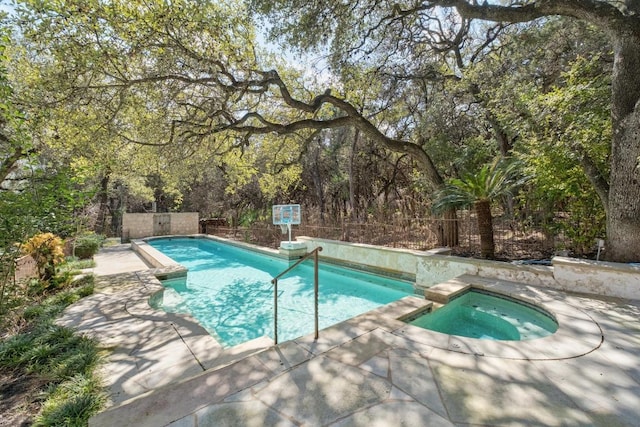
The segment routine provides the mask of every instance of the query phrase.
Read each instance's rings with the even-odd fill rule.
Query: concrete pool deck
[[[90,420],[90,426],[238,426],[289,425],[376,426],[407,425],[639,425],[640,405],[640,301],[592,297],[497,281],[485,285],[510,288],[515,293],[540,302],[562,316],[559,337],[519,343],[483,341],[448,336],[410,326],[394,319],[394,314],[416,309],[429,302],[411,296],[382,310],[368,313],[321,331],[317,342],[310,335],[275,346],[267,338],[225,351],[190,318],[156,311],[147,306],[149,296],[162,288],[147,266],[126,244],[102,250],[96,257],[96,293],[69,307],[59,322],[98,338],[111,352],[103,372],[113,405]]]

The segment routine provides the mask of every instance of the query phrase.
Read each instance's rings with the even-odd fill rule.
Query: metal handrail
[[[277,289],[278,283],[278,279],[286,274],[313,255],[314,257],[314,309],[315,337],[316,341],[318,337],[319,322],[318,317],[318,300],[319,296],[318,287],[318,252],[322,251],[322,247],[318,246],[310,252],[306,254],[295,263],[290,266],[285,270],[276,276],[271,282],[274,286],[274,343],[278,344],[277,324],[278,302],[278,294]]]

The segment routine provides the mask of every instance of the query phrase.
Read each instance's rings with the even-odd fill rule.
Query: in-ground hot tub
[[[435,311],[419,313],[403,321],[415,326],[447,334],[481,339],[515,341],[530,340],[544,337],[554,334],[558,329],[558,323],[554,316],[542,307],[520,300],[483,290],[477,289],[470,289]]]

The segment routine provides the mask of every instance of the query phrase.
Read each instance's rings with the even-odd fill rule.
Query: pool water
[[[529,340],[543,337],[553,334],[558,328],[557,322],[548,314],[544,313],[541,309],[504,297],[493,294],[472,290],[453,300],[441,308],[431,313],[421,315],[409,320],[410,324],[431,330],[448,334],[481,339],[500,340]]]
[[[165,311],[190,314],[213,336],[225,347],[232,346],[263,336],[273,337],[273,291],[272,278],[288,268],[291,263],[282,259],[203,238],[150,239],[149,244],[188,269],[187,277],[163,281],[165,291],[153,299],[152,305]],[[414,293],[411,283],[349,269],[330,266],[320,261],[319,278],[319,327],[324,328]],[[313,332],[314,326],[313,263],[308,260],[278,281],[278,341],[290,340]]]

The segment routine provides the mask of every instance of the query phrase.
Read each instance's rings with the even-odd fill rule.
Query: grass
[[[36,383],[45,385],[42,389],[30,396],[32,400],[41,400],[40,411],[35,418],[34,426],[86,426],[89,418],[104,406],[106,399],[100,381],[95,372],[101,360],[99,349],[95,340],[77,334],[71,329],[57,325],[54,321],[66,307],[93,292],[93,276],[87,276],[73,283],[74,287],[59,291],[24,309],[21,315],[20,330],[4,340],[0,344],[0,371],[9,372],[13,378],[38,378]]]
[[[79,259],[76,257],[70,256],[65,258],[65,262],[58,267],[59,274],[67,274],[75,276],[81,273],[81,270],[95,267],[97,265],[93,259]]]

